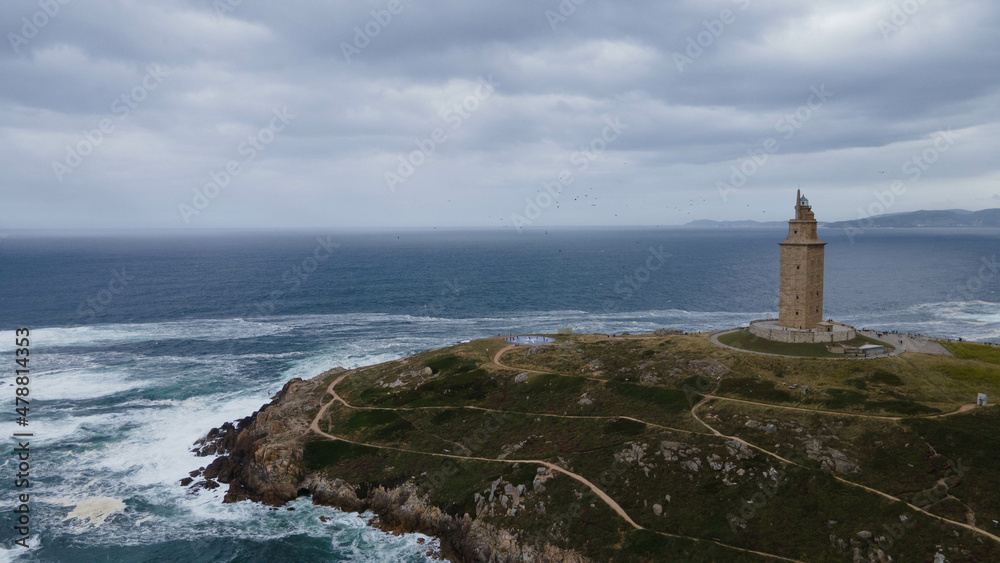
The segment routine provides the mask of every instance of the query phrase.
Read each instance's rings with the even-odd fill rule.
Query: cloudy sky
[[[939,208],[1000,208],[1000,6],[993,0],[839,0],[830,2],[734,0],[600,2],[596,0],[475,2],[412,0],[254,2],[234,0],[157,1],[36,0],[0,3],[0,229],[35,228],[405,227],[446,226],[670,225],[697,219],[787,220],[797,187],[809,196],[821,221],[855,219],[864,213]]]

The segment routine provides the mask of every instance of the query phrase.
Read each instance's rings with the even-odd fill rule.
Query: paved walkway
[[[871,330],[863,331],[858,330],[858,333],[873,339],[888,343],[896,347],[898,353],[893,355],[907,351],[930,354],[952,355],[940,343],[925,336],[920,335],[913,337],[906,335],[891,334],[883,333],[882,337],[876,336],[876,332]]]

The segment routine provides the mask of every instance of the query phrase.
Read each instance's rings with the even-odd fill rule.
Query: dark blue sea
[[[291,377],[308,378],[334,366],[357,367],[497,333],[553,332],[562,326],[597,333],[648,332],[663,326],[704,332],[776,316],[779,229],[647,229],[625,230],[455,231],[157,234],[10,233],[0,241],[0,402],[7,406],[0,418],[6,436],[25,428],[14,425],[14,329],[30,327],[31,549],[12,546],[15,460],[9,447],[2,459],[0,559],[60,561],[348,561],[425,561],[428,539],[417,535],[391,536],[368,526],[365,515],[344,514],[298,499],[295,511],[273,510],[251,503],[221,504],[222,491],[188,494],[177,481],[211,460],[190,454],[191,444],[214,426],[251,414]],[[842,230],[819,230],[826,247],[825,316],[860,326],[982,341],[1000,342],[1000,229],[870,230],[849,239]]]

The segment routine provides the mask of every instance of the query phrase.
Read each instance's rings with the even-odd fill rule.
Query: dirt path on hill
[[[931,415],[918,415],[910,417],[879,415],[833,411],[758,402],[716,395],[706,395],[707,398],[750,404],[767,407],[813,413],[875,419],[894,421],[898,421],[904,418],[940,418],[966,412],[976,407],[976,404],[967,404],[954,411]],[[507,369],[520,370],[529,373],[553,373],[557,375],[568,375],[547,371],[543,371],[519,368],[503,364],[500,360],[503,354],[517,347],[515,344],[511,344],[496,352],[493,358],[493,364]],[[655,425],[640,420],[627,417],[617,417],[625,418],[646,424]],[[595,378],[587,378],[596,381],[606,382],[607,380]],[[667,427],[662,427],[672,430],[679,430]]]
[[[508,365],[500,362],[500,357],[507,352],[516,348],[522,345],[514,344],[510,344],[497,352],[493,357],[493,363],[499,367],[511,370],[520,371],[525,373],[544,374],[551,374],[566,377],[579,377],[593,381],[606,382],[609,380],[583,375],[567,374],[554,371],[546,371],[523,368]],[[552,343],[546,344],[538,344],[533,346],[550,346]]]
[[[700,543],[709,543],[741,552],[753,554],[777,560],[795,563],[805,563],[801,561],[772,554],[730,545],[715,540],[681,535],[649,529],[637,524],[619,504],[602,490],[582,476],[569,471],[550,462],[539,460],[527,460],[497,459],[449,454],[432,453],[389,446],[359,442],[336,436],[323,431],[319,428],[319,422],[334,403],[339,403],[348,408],[353,408],[335,391],[335,386],[353,372],[353,370],[343,373],[328,386],[327,391],[334,398],[322,406],[310,424],[310,430],[320,435],[330,439],[367,447],[454,459],[513,464],[517,463],[534,464],[546,467],[553,475],[560,473],[584,485],[635,529],[649,531],[667,537],[687,540]],[[494,362],[506,348],[494,356]],[[638,419],[630,419],[647,424]]]
[[[699,407],[712,400],[724,400],[744,403],[773,408],[777,408],[830,415],[837,415],[895,421],[900,420],[905,417],[898,417],[827,411],[769,404],[706,394],[703,399],[693,406],[691,410],[692,417],[716,436],[736,441],[776,459],[792,465],[802,466],[777,454],[734,436],[725,435],[701,419],[696,412]],[[959,526],[969,530],[986,536],[994,541],[1000,542],[1000,537],[968,524],[955,521],[932,514],[903,500],[878,490],[848,480],[833,474],[834,478],[846,484],[871,492],[887,499],[904,503],[912,509],[947,523]],[[955,411],[934,415],[926,415],[912,418],[940,418],[966,412],[977,406],[972,404],[962,406]],[[497,352],[493,359],[496,365],[510,369],[519,369],[504,365],[500,361],[500,356],[516,346],[512,344]],[[727,348],[731,348],[717,341],[718,333],[711,337],[714,343]],[[641,422],[645,422],[637,419],[632,419]],[[902,349],[896,352],[901,353]]]
[[[518,463],[535,464],[547,467],[553,474],[562,473],[587,487],[599,498],[634,528],[656,533],[662,536],[714,544],[726,548],[780,560],[801,563],[797,560],[758,551],[733,546],[714,540],[680,535],[648,529],[636,523],[619,504],[602,490],[582,476],[543,460],[531,460],[497,459],[428,452],[354,441],[322,431],[318,424],[333,403],[339,403],[346,408],[380,410],[416,410],[416,408],[355,407],[351,405],[336,392],[335,386],[352,373],[352,370],[343,373],[328,386],[327,391],[334,398],[322,406],[310,425],[310,430],[330,439],[367,447],[453,459],[513,464]],[[772,408],[776,408],[830,415],[837,415],[897,421],[903,418],[819,410],[770,404],[718,396],[708,393],[689,411],[693,418],[715,436],[735,441],[789,465],[803,466],[738,437],[724,434],[700,418],[696,412],[700,407],[714,400],[737,402]],[[834,478],[843,483],[877,495],[883,498],[904,504],[913,510],[952,525],[958,526],[1000,543],[1000,537],[969,524],[955,521],[933,514],[892,495],[832,474]],[[696,432],[664,427],[631,417],[592,417],[569,415],[556,415],[497,410],[471,406],[459,407],[420,407],[426,409],[465,408],[472,410],[518,414],[528,416],[549,416],[561,418],[620,418],[672,431],[692,433]],[[493,363],[500,367],[532,373],[549,373],[553,372],[516,368],[499,362],[502,355],[518,346],[510,344],[497,351],[493,358]],[[939,418],[973,410],[976,405],[964,405],[955,411],[920,418]]]
[[[902,503],[913,510],[952,525],[958,526],[987,537],[1000,544],[1000,537],[969,524],[955,521],[930,513],[902,499],[870,487],[843,478],[832,472],[831,476],[842,483],[868,491],[886,499]],[[691,414],[696,420],[718,437],[734,440],[774,458],[795,466],[804,467],[800,464],[796,463],[768,450],[750,443],[736,436],[730,436],[722,433],[701,419],[696,412],[698,408],[710,401],[724,398],[707,395],[691,408]],[[753,403],[768,406],[773,406],[760,403]]]
[[[897,417],[878,415],[869,415],[857,413],[849,413],[837,411],[831,411],[801,407],[759,402],[723,396],[712,395],[705,395],[706,399],[711,399],[748,404],[765,407],[811,413],[831,415],[860,417],[861,418],[869,418],[896,421],[903,417]]]
[[[565,415],[546,413],[538,413],[510,410],[494,409],[469,405],[459,406],[395,407],[380,407],[351,405],[337,393],[331,391],[333,384],[328,388],[335,401],[341,403],[344,407],[357,410],[372,410],[405,411],[461,409],[527,416],[545,417],[569,419],[604,420],[612,420],[623,419],[632,421],[656,428],[674,432],[693,434],[704,434],[697,431],[675,428],[649,422],[629,416]],[[494,364],[510,369],[518,369],[499,363],[499,356],[513,348],[513,344],[498,352],[494,357]],[[534,373],[553,373],[549,372],[534,371]],[[342,376],[333,383],[337,383],[344,377]]]
[[[510,344],[497,351],[493,358],[493,363],[498,366],[509,369],[520,369],[508,366],[500,362],[500,357],[507,352],[517,347],[517,344]],[[524,370],[530,373],[545,373],[540,371],[534,370]]]
[[[928,418],[939,418],[967,412],[976,408],[978,406],[975,404],[966,404],[961,406],[958,410],[943,414],[930,417]]]
[[[319,428],[319,422],[333,403],[338,402],[350,408],[350,405],[336,393],[335,386],[353,372],[349,371],[342,374],[328,386],[327,391],[334,397],[331,401],[322,406],[310,425],[310,429],[319,434],[329,438],[353,444],[376,448],[454,459],[507,463],[511,464],[515,463],[536,464],[547,467],[551,472],[562,473],[588,487],[617,513],[636,529],[644,529],[631,519],[625,511],[614,500],[595,485],[581,476],[549,462],[540,460],[527,460],[495,459],[471,456],[425,452],[389,446],[359,442],[336,436],[323,431]]]
[[[709,394],[704,396],[707,398],[740,403],[749,404],[771,408],[790,410],[835,416],[844,416],[894,421],[898,421],[904,418],[941,418],[967,412],[977,407],[975,404],[968,404],[960,406],[958,409],[950,412],[930,415],[896,416],[876,415],[825,410],[766,403]]]
[[[632,421],[656,428],[676,432],[704,435],[706,433],[669,427],[627,416],[575,415],[564,415],[548,413],[539,413],[510,410],[505,410],[474,406],[437,406],[415,407],[386,407],[358,406],[349,404],[342,397],[336,396],[338,401],[347,408],[359,410],[407,411],[460,409],[505,414],[520,415],[528,417],[544,417],[568,419],[601,420],[617,420],[622,419]]]

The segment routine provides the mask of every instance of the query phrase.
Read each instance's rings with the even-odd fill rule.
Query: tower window
[[[797,230],[796,230],[792,232],[795,234],[797,234]]]
[[[799,271],[800,267],[798,264],[796,267],[797,271],[798,269]]]
[[[796,294],[796,300],[800,299],[799,298],[798,294],[797,296]]]

